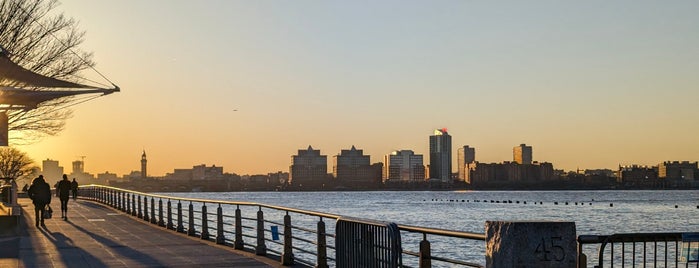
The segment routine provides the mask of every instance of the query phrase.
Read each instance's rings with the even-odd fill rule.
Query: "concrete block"
[[[577,250],[575,222],[529,222],[487,221],[485,229],[486,233],[486,268],[514,267],[519,268],[575,268],[577,263]]]

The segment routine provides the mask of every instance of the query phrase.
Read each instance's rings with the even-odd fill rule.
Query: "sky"
[[[121,92],[74,106],[74,115],[60,134],[21,148],[39,164],[46,159],[58,160],[69,174],[72,162],[85,156],[85,170],[93,174],[109,172],[121,175],[140,169],[140,155],[147,152],[149,176],[161,176],[178,168],[189,168],[199,164],[223,166],[226,173],[257,174],[288,170],[293,155],[310,145],[326,156],[332,171],[332,156],[354,145],[378,163],[391,151],[408,149],[424,155],[429,164],[429,137],[436,128],[447,128],[452,140],[454,162],[458,146],[475,146],[477,162],[512,161],[512,148],[522,143],[533,146],[533,160],[553,163],[554,168],[567,170],[606,168],[616,169],[619,164],[655,165],[666,160],[699,160],[699,16],[699,1],[227,1],[124,0],[120,1],[64,0],[54,11],[76,19],[87,37],[80,49],[93,52],[97,70],[121,87]]]

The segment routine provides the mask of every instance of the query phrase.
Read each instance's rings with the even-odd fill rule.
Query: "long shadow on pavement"
[[[148,255],[133,249],[127,246],[110,239],[94,233],[75,224],[69,221],[67,222],[78,230],[86,234],[96,241],[102,244],[102,245],[110,247],[115,253],[117,253],[125,258],[127,258],[139,263],[145,266],[166,266],[156,259]]]

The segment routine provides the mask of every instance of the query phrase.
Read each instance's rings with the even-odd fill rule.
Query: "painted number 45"
[[[542,238],[535,251],[535,256],[541,261],[557,261],[559,262],[565,259],[566,254],[564,248],[560,244],[562,237],[551,237],[548,239]]]

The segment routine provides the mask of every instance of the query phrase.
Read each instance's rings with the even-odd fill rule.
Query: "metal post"
[[[205,203],[203,203],[202,208],[202,219],[201,221],[202,223],[201,239],[206,240],[210,239],[209,238],[208,225],[208,217],[207,208]]]
[[[172,212],[171,206],[171,202],[168,198],[167,205],[167,223],[166,228],[169,229],[173,229]]]
[[[217,210],[217,230],[216,243],[219,244],[225,244],[225,239],[223,227],[224,225],[223,220],[223,216],[221,204],[219,202]]]
[[[126,193],[125,196],[125,211],[127,214],[131,214],[131,206],[130,202],[131,198],[131,193]]]
[[[291,218],[287,211],[287,213],[284,217],[284,248],[283,253],[281,257],[281,265],[293,265],[294,263],[293,247],[292,244],[293,240],[291,224]]]
[[[120,195],[120,210],[123,212],[125,212],[127,207],[126,204],[126,194],[125,192],[121,192]]]
[[[257,244],[255,250],[256,255],[262,255],[262,256],[266,255],[266,251],[264,227],[264,222],[263,213],[260,207],[257,213]]]
[[[150,212],[151,217],[150,221],[152,224],[156,224],[157,222],[155,211],[155,202],[153,197],[151,197],[151,214]]]
[[[158,225],[162,227],[166,226],[165,225],[163,213],[163,205],[162,198],[160,198],[158,204],[158,211],[159,215],[158,220]]]
[[[141,218],[145,221],[150,221],[148,209],[148,201],[147,197],[144,196],[143,199],[143,207],[144,205],[143,214],[143,218]]]
[[[431,250],[430,243],[426,238],[426,234],[423,233],[423,239],[420,243],[419,246],[420,250],[419,255],[419,267],[422,268],[430,268],[431,266]]]
[[[115,190],[115,196],[116,198],[115,207],[117,210],[121,210],[122,208],[122,198],[121,200],[122,193],[119,191]]]
[[[183,218],[181,201],[178,200],[177,209],[177,225],[176,230],[177,232],[184,233]]]
[[[136,216],[137,215],[136,206],[136,198],[135,194],[132,194],[131,197],[131,204],[132,208],[131,213],[132,216]]]
[[[141,202],[142,204],[142,198],[139,194],[138,198],[138,202],[137,205],[138,203],[137,217],[139,218],[143,218],[142,209]]]
[[[328,268],[327,259],[327,252],[326,231],[325,224],[323,221],[322,216],[317,225],[317,254],[316,268]]]
[[[196,234],[195,228],[194,225],[194,210],[192,202],[190,200],[189,209],[188,227],[187,234],[190,236],[195,236]]]
[[[237,249],[244,249],[244,244],[242,232],[242,220],[241,211],[238,205],[235,212],[235,235],[234,248]]]

